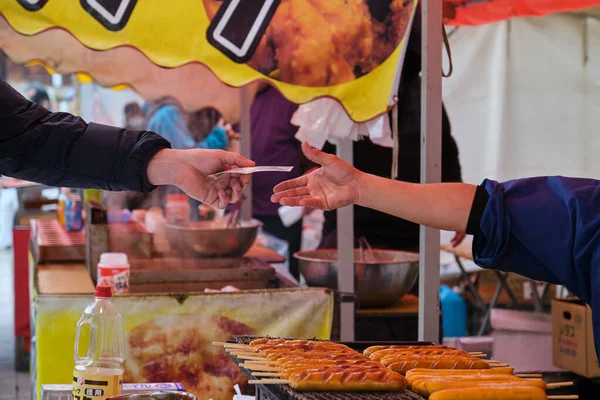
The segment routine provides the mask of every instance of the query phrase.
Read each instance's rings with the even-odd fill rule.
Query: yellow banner
[[[130,295],[114,297],[114,302],[124,317],[126,352],[124,383],[169,382],[180,382],[200,399],[231,400],[235,384],[246,385],[247,379],[224,352],[222,347],[213,346],[211,342],[229,340],[234,335],[268,335],[282,337],[329,338],[333,315],[333,296],[331,291],[325,289],[307,288],[190,295]],[[51,296],[38,294],[35,298],[35,341],[33,369],[38,396],[42,384],[71,384],[73,378],[75,334],[77,323],[86,306],[94,300],[92,296]]]
[[[228,0],[143,0],[3,0],[0,5],[0,12],[17,32],[27,35],[35,35],[53,28],[65,29],[85,46],[95,50],[107,50],[125,46],[138,50],[159,67],[176,68],[195,62],[205,65],[225,84],[237,87],[259,80],[267,80],[292,101],[301,104],[321,96],[330,96],[340,101],[355,121],[362,122],[386,111],[392,97],[392,90],[403,55],[402,49],[406,44],[405,36],[418,1],[388,0],[375,2],[364,0],[258,0],[254,1]]]

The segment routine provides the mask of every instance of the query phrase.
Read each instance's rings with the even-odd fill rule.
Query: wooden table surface
[[[93,293],[95,288],[84,263],[65,263],[63,264],[38,264],[37,287],[39,294],[86,294]]]
[[[419,301],[417,297],[413,295],[407,294],[396,303],[388,307],[384,308],[360,309],[356,311],[356,316],[367,317],[390,316],[401,315],[414,314],[418,314],[419,305]]]
[[[284,263],[286,259],[275,251],[258,243],[254,243],[254,244],[244,256],[246,257],[259,259],[260,260],[272,264],[277,264]]]

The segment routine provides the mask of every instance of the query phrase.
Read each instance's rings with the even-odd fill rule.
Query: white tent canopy
[[[458,143],[465,182],[478,183],[485,178],[506,180],[529,176],[558,175],[599,178],[600,174],[600,136],[597,132],[600,128],[600,20],[592,17],[574,14],[557,14],[544,17],[516,19],[478,27],[460,27],[450,37],[455,73],[443,82],[443,95],[451,120],[453,134]]]

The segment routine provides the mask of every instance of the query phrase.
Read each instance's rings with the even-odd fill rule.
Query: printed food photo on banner
[[[406,33],[415,3],[409,0],[331,0],[327,1],[313,0],[237,1],[203,0],[211,23],[208,32],[208,41],[236,62],[246,62],[257,71],[281,82],[310,87],[331,86],[346,83],[371,72],[385,61],[401,42]],[[248,18],[249,13],[256,18]]]

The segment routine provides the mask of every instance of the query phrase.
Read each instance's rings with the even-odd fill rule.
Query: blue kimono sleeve
[[[540,177],[517,180],[503,183],[486,180],[481,185],[487,192],[489,197],[479,223],[480,230],[473,240],[473,255],[476,263],[485,268],[491,268],[519,274],[532,279],[563,285],[592,308],[596,350],[600,352],[600,181],[560,177]]]
[[[229,138],[227,132],[219,126],[215,126],[209,134],[204,140],[200,141],[197,147],[203,149],[211,149],[218,150],[225,149],[229,142]]]

